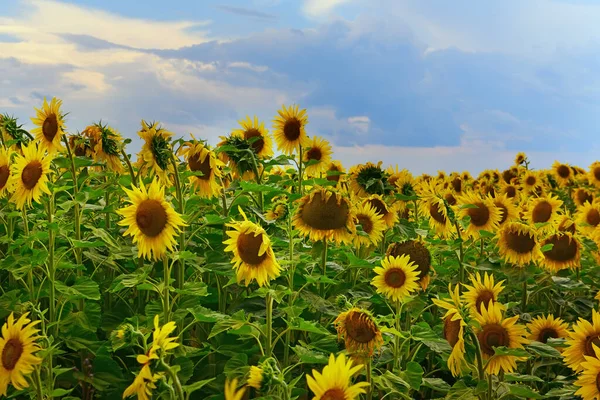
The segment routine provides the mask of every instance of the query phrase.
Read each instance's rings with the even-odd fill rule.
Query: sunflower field
[[[98,121],[78,131],[70,127],[61,101],[55,98],[37,108],[30,133],[11,115],[0,115],[0,398],[33,399],[284,399],[348,400],[363,399],[600,399],[600,266],[600,162],[586,169],[558,162],[544,170],[532,169],[526,154],[518,153],[513,164],[477,174],[438,171],[437,176],[411,174],[409,165],[386,167],[374,162],[345,167],[333,157],[331,145],[321,137],[309,136],[308,113],[296,105],[281,107],[268,127],[257,118],[246,117],[214,147],[191,135],[179,138],[158,122],[142,121],[138,134],[141,149],[137,155],[127,153],[128,142],[116,129]]]

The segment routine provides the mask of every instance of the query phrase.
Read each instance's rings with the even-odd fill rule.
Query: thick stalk
[[[458,279],[459,277],[459,282],[462,283],[464,279],[464,270],[463,259],[464,255],[463,251],[463,243],[460,228],[458,222],[459,221],[455,221],[455,226],[457,233],[459,241],[459,274]]]
[[[133,185],[137,187],[138,185],[138,180],[131,163],[131,161],[124,149],[121,149],[121,153],[128,167],[132,182]]]
[[[328,243],[327,239],[323,239],[323,246],[321,263],[322,277],[326,277],[326,267],[327,259]],[[321,282],[320,287],[320,292],[321,296],[325,296],[325,282]]]
[[[56,276],[54,255],[55,249],[55,230],[49,226],[48,232],[49,237],[47,269],[49,285],[49,324],[55,324],[55,337],[58,337],[58,333],[56,321],[56,301],[55,282]],[[49,225],[53,225],[53,220],[54,206],[53,208],[54,199],[53,195],[50,195],[47,207],[47,219]]]
[[[40,372],[41,366],[40,368],[39,366],[35,368],[34,379],[36,390],[36,396],[37,400],[43,400],[43,386],[41,378],[41,374]]]
[[[475,353],[476,357],[479,380],[484,380],[485,378],[485,373],[483,364],[483,360],[481,348],[478,338],[473,332],[469,332],[469,336],[470,335],[472,340],[475,347]]]
[[[299,171],[298,179],[299,183],[299,191],[300,195],[303,195],[303,150],[301,145],[299,145],[299,161],[298,165]]]
[[[173,382],[177,396],[178,400],[185,400],[185,398],[181,383],[176,373],[172,370],[170,366],[166,364],[162,358],[161,359],[161,363],[163,367]]]
[[[527,280],[523,273],[522,275],[523,283],[522,293],[521,306],[521,311],[524,312],[526,311],[527,301]]]
[[[371,357],[368,357],[368,361],[366,364],[366,379],[369,384],[367,388],[367,400],[372,400],[373,389],[372,378],[372,362]]]
[[[393,366],[392,371],[396,367],[400,367],[400,341],[399,332],[401,332],[401,322],[402,304],[399,300],[396,303],[395,327],[398,332],[395,336],[394,357]]]
[[[294,291],[294,276],[295,272],[294,255],[294,243],[293,239],[292,216],[290,210],[288,210],[288,228],[289,250],[290,269],[289,270],[290,272],[288,276],[288,286],[290,290],[290,293],[288,297],[288,306],[290,310],[293,305]],[[284,369],[289,365],[289,353],[291,338],[291,329],[288,329],[285,336],[284,357]]]
[[[488,400],[492,400],[493,398],[493,376],[494,375],[490,374],[488,376]]]
[[[170,289],[169,291],[170,285],[170,270],[168,257],[165,255],[163,258],[163,265],[164,279],[163,286],[164,284],[163,293],[163,306],[164,322],[165,324],[170,321]]]
[[[177,163],[174,156],[171,159],[174,169],[174,177],[177,201],[178,201],[178,211],[183,217],[184,213],[184,207],[182,191],[178,168]],[[177,263],[175,271],[176,281],[177,288],[182,289],[183,287],[185,275],[185,263],[183,259],[179,259]],[[185,246],[185,227],[183,227],[179,235],[179,251],[183,250]]]
[[[272,324],[273,302],[273,298],[270,292],[265,296],[266,306],[266,323],[265,332],[266,336],[265,355],[267,358],[272,356]]]
[[[35,289],[33,283],[33,270],[34,269],[30,268],[27,274],[27,284],[30,294],[30,301],[34,302],[35,296]],[[29,228],[27,212],[25,206],[22,210],[22,214],[24,230],[26,236],[28,237],[30,233]]]

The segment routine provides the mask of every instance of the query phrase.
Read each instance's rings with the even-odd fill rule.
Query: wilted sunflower
[[[443,192],[442,198],[443,196],[444,201],[446,201],[448,205],[452,207],[457,205],[458,204],[458,200],[454,194],[450,190],[446,190],[448,191]]]
[[[347,199],[332,190],[320,188],[316,188],[309,194],[299,200],[300,204],[296,213],[293,218],[293,224],[303,236],[308,236],[312,241],[324,240],[333,241],[337,243],[347,243],[351,242],[356,229],[350,205]]]
[[[499,222],[499,227],[501,227],[505,224],[514,220],[518,219],[518,211],[513,201],[505,195],[500,195],[494,198],[493,201],[494,205],[500,210],[501,214],[501,218]]]
[[[363,368],[363,364],[352,367],[353,361],[351,360],[346,361],[345,354],[340,354],[337,359],[331,354],[327,365],[323,369],[322,374],[313,369],[312,376],[308,375],[306,376],[308,386],[314,394],[313,400],[358,400],[360,395],[365,393],[364,387],[370,386],[368,382],[360,382],[352,385],[351,380],[354,375]]]
[[[407,253],[398,257],[388,256],[381,261],[381,267],[374,268],[375,276],[372,281],[372,285],[376,287],[376,291],[395,302],[401,301],[412,293],[418,289],[419,273],[416,266]]]
[[[592,357],[586,355],[585,360],[581,365],[582,367],[582,371],[574,385],[581,387],[579,388],[575,394],[580,396],[584,400],[596,400],[600,399],[600,348],[595,344],[592,345],[595,355]]]
[[[64,148],[61,143],[62,136],[64,133],[64,115],[59,111],[63,101],[53,97],[50,103],[50,105],[45,98],[41,109],[36,108],[37,118],[31,118],[32,123],[37,126],[32,132],[39,143],[39,146],[50,154],[64,150]]]
[[[567,232],[573,234],[575,234],[577,229],[575,223],[569,214],[561,214],[555,221],[555,226],[557,231],[560,232]]]
[[[375,350],[379,349],[383,344],[383,340],[381,332],[378,327],[371,314],[364,310],[357,308],[353,308],[345,312],[342,312],[334,321],[339,337],[345,339],[345,346],[347,351],[360,353],[372,356]]]
[[[387,205],[384,199],[379,195],[372,195],[367,198],[363,200],[363,204],[367,204],[374,208],[377,215],[381,216],[387,227],[391,229],[395,225],[398,220],[398,216],[396,212],[392,207]]]
[[[269,220],[276,221],[274,220],[279,220],[287,216],[288,212],[288,205],[289,201],[287,196],[278,196],[275,198],[273,198],[271,208],[265,213],[265,217]]]
[[[499,253],[506,262],[514,264],[518,266],[523,267],[539,259],[542,255],[538,241],[536,231],[527,225],[519,222],[509,222],[501,228],[497,235],[497,242],[499,249]]]
[[[573,177],[573,172],[571,168],[568,164],[562,163],[555,161],[552,166],[552,173],[557,183],[561,186],[567,186]]]
[[[574,372],[579,372],[583,370],[582,363],[586,361],[585,356],[592,357],[596,357],[593,347],[594,344],[600,347],[600,313],[592,309],[592,322],[579,318],[578,322],[572,326],[572,330],[569,334],[569,337],[566,342],[567,347],[563,352],[564,361]]]
[[[429,273],[432,269],[431,263],[432,259],[431,255],[429,251],[422,242],[414,240],[408,240],[401,243],[394,243],[389,246],[386,253],[387,256],[400,257],[398,256],[408,255],[411,262],[415,264],[418,277],[418,283],[424,291],[428,286],[430,281],[430,277]]]
[[[597,162],[592,163],[589,168],[588,178],[589,182],[596,186],[598,188],[600,188],[600,161],[595,161]]]
[[[238,384],[238,380],[236,379],[231,380],[227,379],[225,383],[224,390],[224,394],[225,400],[242,400],[244,396],[246,388],[237,389]]]
[[[585,203],[583,206],[579,207],[576,217],[577,225],[580,230],[585,233],[589,235],[593,233],[600,224],[600,204],[596,203]]]
[[[263,374],[263,369],[259,367],[255,366],[251,366],[250,368],[249,377],[247,381],[248,386],[252,387],[258,390],[261,390],[263,379],[264,381]]]
[[[523,152],[519,152],[515,157],[515,165],[519,166],[527,161],[527,157],[525,153]]]
[[[450,236],[453,228],[452,223],[450,220],[446,206],[443,200],[437,197],[431,196],[431,197],[419,199],[419,208],[420,214],[427,217],[430,228],[435,231],[437,235],[444,238]]]
[[[580,267],[582,245],[576,237],[570,233],[566,232],[558,232],[544,239],[541,243],[542,247],[551,244],[553,245],[551,249],[542,252],[543,256],[540,260],[540,265],[550,272],[555,273],[563,269],[570,268],[575,269]]]
[[[502,317],[503,309],[499,303],[490,303],[489,306],[481,308],[481,313],[476,313],[475,318],[480,325],[476,332],[483,356],[484,360],[492,359],[487,362],[486,371],[490,374],[498,375],[500,371],[507,373],[513,372],[516,368],[516,362],[525,360],[523,358],[509,355],[495,356],[495,348],[503,346],[512,349],[523,349],[523,344],[527,344],[529,341],[526,337],[526,332],[525,327],[517,323],[519,315],[509,318]]]
[[[127,387],[123,393],[123,398],[132,396],[137,395],[138,400],[150,400],[152,397],[152,391],[157,388],[156,383],[161,377],[161,374],[153,374],[150,368],[150,364],[145,364],[135,378],[132,384],[128,387]]]
[[[536,171],[529,170],[524,173],[520,179],[520,183],[521,187],[525,193],[534,193],[543,186],[543,182],[541,177],[539,173]]]
[[[362,203],[356,207],[353,213],[356,220],[355,221],[357,225],[360,224],[362,228],[362,235],[358,230],[354,238],[353,242],[355,246],[360,247],[360,246],[367,247],[371,245],[377,245],[382,239],[384,230],[386,229],[386,226],[382,216],[378,214],[375,208],[368,203]]]
[[[190,182],[197,191],[199,196],[203,198],[211,198],[219,195],[221,188],[220,180],[222,177],[221,167],[225,165],[217,158],[214,152],[203,143],[195,140],[191,140],[184,143],[178,154],[184,156],[190,171],[199,174],[189,177]]]
[[[564,203],[561,200],[551,195],[543,196],[544,197],[531,198],[527,204],[527,211],[525,217],[528,222],[532,225],[546,223],[546,225],[540,231],[547,231],[551,229],[553,223],[558,216],[558,212]]]
[[[122,174],[124,170],[120,155],[123,145],[123,140],[119,132],[107,125],[103,125],[101,121],[86,128],[83,133],[89,138],[93,156],[96,161],[106,163],[106,166],[112,171],[118,174]]]
[[[171,204],[166,201],[163,189],[155,178],[147,189],[141,181],[139,188],[134,186],[131,190],[123,188],[131,205],[122,208],[116,212],[125,218],[118,224],[127,228],[123,235],[133,237],[133,241],[138,247],[138,257],[144,257],[151,260],[159,260],[163,258],[167,250],[173,250],[176,243],[175,237],[185,224],[181,215],[174,210]]]
[[[319,177],[321,173],[326,172],[330,165],[332,152],[331,145],[325,139],[315,136],[314,136],[306,146],[303,157],[303,161],[307,164],[305,171],[308,176],[315,177]]]
[[[89,139],[82,134],[72,134],[74,135],[69,135],[68,139],[69,147],[73,155],[79,157],[91,157],[93,152],[91,147]]]
[[[468,216],[470,219],[465,231],[466,235],[476,239],[480,237],[480,231],[484,230],[490,232],[495,232],[497,229],[502,216],[501,210],[495,205],[492,198],[482,198],[472,192],[459,197],[459,216],[464,217]]]
[[[143,120],[141,122],[142,129],[137,133],[144,141],[141,151],[137,155],[138,159],[135,164],[142,176],[148,175],[158,177],[161,184],[166,185],[170,184],[170,179],[169,175],[173,173],[174,169],[171,160],[173,156],[170,141],[170,139],[173,134],[160,126],[158,122],[154,122],[149,124]]]
[[[236,136],[244,139],[250,142],[250,146],[258,158],[263,159],[273,156],[273,149],[272,140],[267,129],[264,127],[264,122],[260,122],[256,116],[252,120],[248,115],[245,119],[238,121],[242,129],[237,129],[231,132],[232,136]]]
[[[472,285],[463,284],[467,291],[463,293],[463,298],[466,303],[474,314],[480,313],[482,309],[498,302],[498,299],[500,294],[504,288],[503,284],[504,280],[495,283],[494,276],[491,274],[484,273],[484,277],[482,278],[478,271],[475,275],[471,275],[470,280]]]
[[[20,152],[21,148],[29,143],[34,138],[26,130],[22,128],[23,124],[18,124],[18,120],[16,117],[5,114],[4,115],[0,114],[0,134],[6,146],[13,151]]]
[[[359,164],[351,168],[349,172],[350,176],[350,188],[358,197],[365,197],[373,194],[386,195],[390,194],[394,188],[388,181],[389,175],[386,171],[381,168],[382,161],[375,164],[368,162],[365,164]]]
[[[244,221],[231,223],[227,225],[232,228],[226,232],[230,239],[223,242],[226,246],[225,251],[233,253],[232,262],[236,271],[237,283],[244,281],[245,286],[255,280],[261,288],[280,275],[281,269],[275,257],[271,244],[270,239],[264,229],[251,221],[247,220],[246,215],[242,212]]]
[[[592,192],[585,188],[581,187],[574,189],[571,194],[573,200],[575,204],[579,207],[583,206],[586,203],[593,203],[594,199],[594,195]]]
[[[305,127],[308,122],[308,117],[305,109],[299,110],[299,105],[294,105],[287,107],[284,104],[273,121],[274,136],[277,146],[284,154],[291,155],[298,150],[300,146],[304,147],[308,145],[309,140],[305,130]]]
[[[342,178],[346,171],[340,161],[336,160],[332,160],[329,164],[326,171],[326,179],[329,181],[333,181],[339,184]]]
[[[531,322],[527,324],[527,327],[530,332],[528,339],[543,343],[547,343],[548,339],[553,338],[566,338],[568,335],[568,325],[560,318],[556,318],[551,314],[544,316],[539,316],[531,320]]]
[[[30,207],[32,200],[39,203],[42,193],[51,194],[48,185],[48,174],[50,173],[51,161],[51,155],[45,155],[45,149],[39,146],[35,143],[31,142],[30,144],[22,148],[23,155],[17,154],[11,165],[11,174],[7,183],[8,189],[13,193],[11,201],[15,203],[18,209],[22,209],[27,203]]]
[[[452,349],[450,356],[447,363],[452,375],[456,377],[461,375],[465,358],[464,328],[467,326],[460,312],[462,305],[460,297],[460,286],[457,284],[453,290],[449,283],[448,288],[450,296],[450,301],[432,298],[434,304],[439,307],[447,310],[443,318],[443,333],[444,337],[448,342]]]
[[[461,195],[463,192],[463,181],[461,177],[457,175],[451,175],[449,179],[449,184],[452,189],[457,195]]]
[[[7,190],[9,177],[10,177],[10,161],[11,156],[10,152],[6,149],[0,146],[0,198],[2,198],[4,194]]]

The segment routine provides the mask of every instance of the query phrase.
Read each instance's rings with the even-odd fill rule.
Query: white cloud
[[[326,16],[333,12],[334,9],[339,6],[350,1],[351,0],[305,0],[303,7],[303,12],[310,17],[315,18]]]
[[[247,69],[256,72],[265,72],[269,70],[268,66],[254,65],[253,64],[246,62],[231,62],[227,64],[229,68],[234,68]]]
[[[369,132],[369,129],[371,121],[369,117],[367,116],[352,116],[354,117],[349,117],[347,120],[350,125],[354,127],[358,133],[365,134]]]

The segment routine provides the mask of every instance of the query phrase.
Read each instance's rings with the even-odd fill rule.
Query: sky
[[[201,0],[147,0],[142,7],[139,2],[116,0],[3,0],[0,12],[0,112],[15,115],[30,129],[35,107],[40,107],[44,97],[62,98],[69,132],[75,132],[100,119],[134,140],[141,119],[159,121],[179,137],[194,136],[214,143],[237,127],[237,121],[249,114],[258,116],[269,127],[281,104],[298,104],[308,112],[307,134],[325,137],[334,147],[334,157],[348,167],[367,160],[409,169],[416,173],[434,173],[438,170],[478,172],[487,168],[507,168],[518,151],[526,151],[534,168],[548,168],[555,159],[585,167],[600,157],[600,143],[596,141],[600,112],[600,0],[491,0],[486,2],[434,0]],[[128,150],[135,153],[140,146],[137,139]]]

